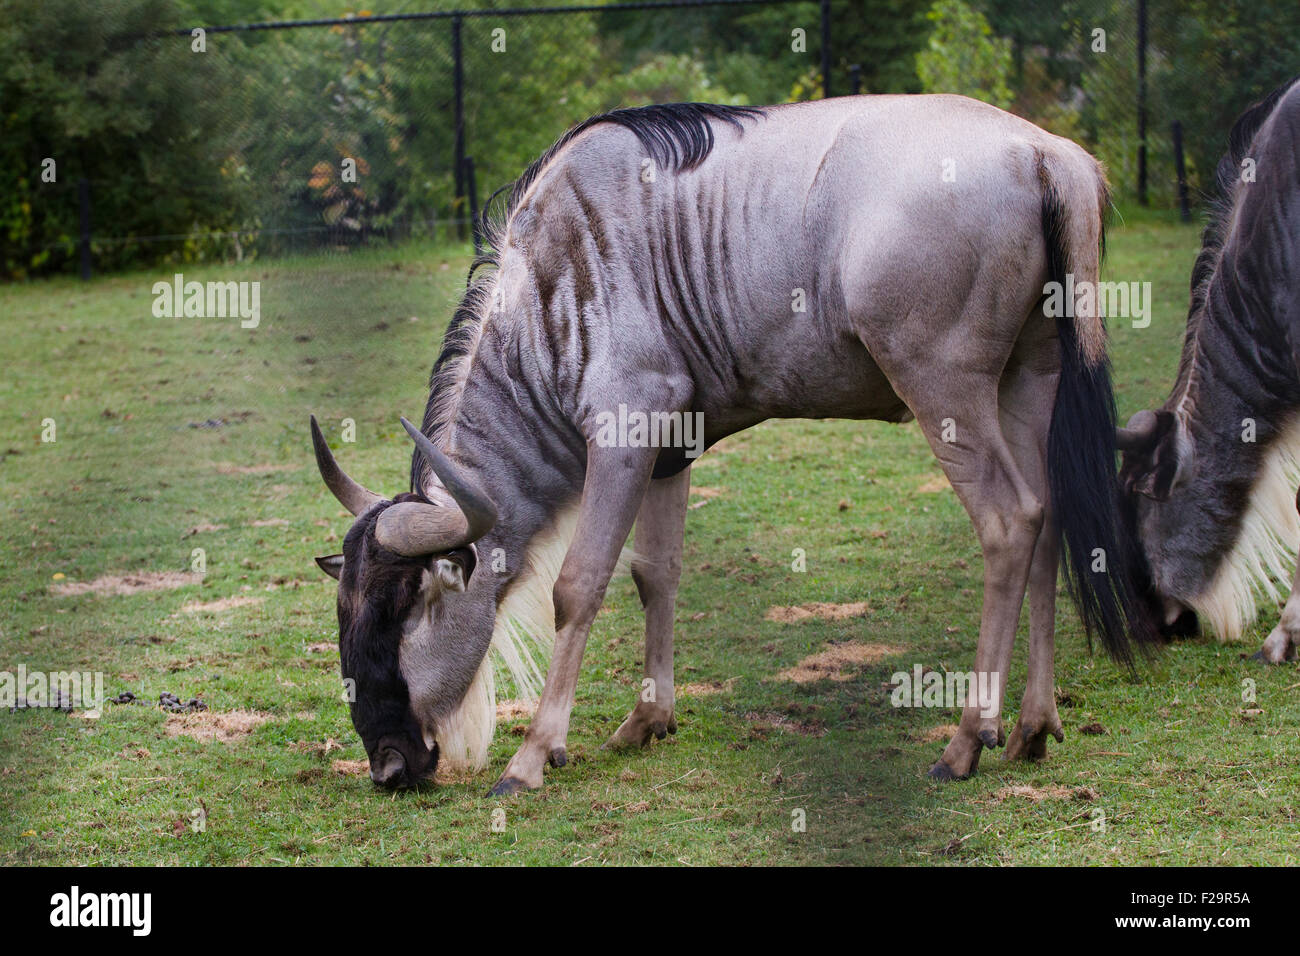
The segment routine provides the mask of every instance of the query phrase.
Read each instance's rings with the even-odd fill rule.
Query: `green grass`
[[[0,862],[77,864],[476,863],[1294,864],[1299,766],[1297,667],[1265,668],[1241,659],[1274,622],[1267,614],[1241,648],[1199,639],[1172,646],[1151,670],[1134,679],[1087,651],[1075,614],[1063,599],[1058,619],[1058,695],[1068,738],[1043,763],[1010,765],[988,752],[975,779],[936,786],[924,774],[944,745],[926,734],[957,719],[955,711],[892,708],[886,685],[895,669],[972,667],[979,619],[981,561],[971,525],[950,491],[918,490],[940,472],[913,424],[773,422],[736,437],[697,464],[694,484],[722,492],[690,512],[677,629],[678,685],[723,682],[722,691],[678,700],[679,735],[627,757],[598,750],[639,692],[642,620],[631,582],[615,580],[588,646],[570,738],[570,766],[549,772],[545,791],[500,801],[483,796],[520,738],[499,727],[488,772],[475,779],[393,795],[332,769],[332,761],[365,758],[340,696],[337,652],[307,647],[334,640],[334,584],[314,567],[311,556],[336,550],[349,521],[316,476],[305,423],[311,411],[336,432],[341,418],[355,418],[358,441],[335,448],[354,477],[389,494],[403,487],[411,447],[396,418],[421,414],[427,373],[464,277],[468,249],[414,248],[186,272],[187,279],[261,279],[263,323],[250,332],[231,320],[153,318],[150,285],[168,271],[0,287],[5,376],[0,381],[0,535],[6,567],[0,583],[0,669],[102,670],[109,693],[202,695],[214,710],[253,709],[272,716],[244,739],[225,743],[168,736],[161,710],[112,705],[98,721],[46,710],[0,712]],[[1113,352],[1122,416],[1162,400],[1174,373],[1197,229],[1148,214],[1111,229],[1108,276],[1153,282],[1156,308],[1150,329],[1114,328]],[[123,596],[55,596],[55,574],[80,582],[108,573],[188,570],[194,547],[206,550],[207,572],[185,588]],[[844,639],[898,646],[903,653],[853,670],[847,680],[794,685],[775,676],[800,659]],[[868,601],[865,618],[783,625],[763,619],[771,604]],[[1093,799],[1001,797],[1011,785],[1090,790]],[[1024,683],[1023,623],[1005,716],[1010,728]],[[182,604],[244,596],[261,600],[222,612],[186,614]],[[205,833],[174,826],[202,801],[209,814]],[[1242,680],[1256,680],[1259,715],[1243,715]],[[41,443],[42,419],[57,420],[57,443]],[[807,573],[791,571],[793,548],[807,550]],[[321,757],[309,749],[330,739],[343,746]],[[492,831],[495,808],[505,809],[504,833]],[[791,829],[794,810],[806,813],[806,832]],[[1090,827],[1096,809],[1105,812],[1105,832]],[[221,429],[188,425],[223,418]]]

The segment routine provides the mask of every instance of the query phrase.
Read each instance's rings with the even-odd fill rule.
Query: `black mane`
[[[512,184],[505,214],[507,218],[539,174],[559,152],[575,138],[592,127],[604,123],[620,125],[632,132],[649,155],[660,165],[675,171],[690,170],[699,165],[711,152],[715,143],[711,120],[717,120],[742,129],[741,119],[761,116],[763,111],[757,108],[700,103],[680,103],[621,109],[592,117],[571,129],[526,169],[524,173]]]
[[[1191,278],[1191,299],[1182,361],[1180,365],[1180,377],[1188,360],[1194,337],[1193,332],[1203,313],[1211,279],[1216,269],[1222,247],[1226,240],[1227,226],[1235,201],[1236,187],[1240,180],[1241,166],[1257,133],[1282,98],[1300,79],[1299,74],[1281,85],[1238,117],[1230,133],[1228,150],[1218,163],[1215,176],[1216,194],[1210,205],[1208,221],[1202,236],[1202,246],[1194,265]]]
[[[764,115],[760,108],[700,103],[679,103],[620,109],[589,118],[568,131],[526,169],[515,182],[496,192],[484,206],[479,227],[487,242],[486,251],[476,257],[469,271],[466,292],[452,318],[430,376],[429,397],[421,428],[429,437],[442,423],[437,420],[436,398],[455,364],[468,354],[480,322],[488,291],[487,283],[474,277],[480,266],[496,267],[499,255],[498,240],[512,212],[544,168],[577,136],[597,125],[608,123],[630,129],[650,157],[661,166],[674,172],[695,169],[711,152],[715,143],[712,121],[719,121],[743,130],[742,120]],[[411,489],[419,490],[428,466],[417,450],[412,458]],[[495,198],[508,189],[509,193],[503,214],[496,218],[489,214]]]

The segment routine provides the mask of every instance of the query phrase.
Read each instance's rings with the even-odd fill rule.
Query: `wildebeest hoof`
[[[936,781],[945,782],[964,779],[964,777],[958,774],[950,767],[944,761],[940,760],[933,765],[928,772],[928,777]]]
[[[1001,734],[992,730],[987,729],[979,732],[978,737],[985,747],[989,749],[994,749],[1002,745],[1003,741]]]
[[[565,747],[556,747],[551,750],[548,755],[548,762],[552,767],[559,768],[564,767],[567,762],[567,756]]]
[[[662,716],[664,711],[660,710],[653,716],[647,713],[641,704],[628,715],[628,716],[601,748],[612,751],[629,751],[647,747],[652,739],[664,740],[668,734],[677,734],[677,725],[674,716],[670,714],[665,720]]]
[[[1275,665],[1294,661],[1297,657],[1296,645],[1288,639],[1281,641],[1277,640],[1275,635],[1271,635],[1258,652],[1250,656],[1249,660]]]
[[[532,789],[523,781],[518,778],[512,777],[502,777],[490,790],[488,796],[509,796]]]
[[[1294,661],[1296,657],[1294,650],[1286,656],[1280,659],[1275,659],[1271,657],[1262,649],[1254,654],[1249,656],[1249,660],[1271,665],[1278,665]]]

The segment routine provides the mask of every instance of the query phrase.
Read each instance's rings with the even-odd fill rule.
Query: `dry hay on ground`
[[[506,699],[498,702],[496,706],[496,717],[497,721],[506,720],[511,720],[531,717],[538,706],[536,701]]]
[[[219,462],[213,466],[219,475],[263,475],[296,470],[300,466],[289,464],[274,464],[240,465],[228,462]]]
[[[225,712],[209,711],[172,715],[167,718],[164,728],[169,737],[187,736],[200,741],[215,740],[222,742],[230,742],[248,737],[256,727],[272,719],[272,715],[264,712],[239,709]]]
[[[796,623],[808,620],[839,620],[864,616],[870,611],[869,603],[865,602],[842,603],[812,602],[794,606],[772,606],[765,614],[765,620],[776,623]]]
[[[136,572],[121,574],[105,574],[89,582],[63,581],[50,585],[50,592],[59,596],[75,596],[88,594],[124,596],[144,592],[173,589],[200,582],[200,578],[187,572],[164,571],[160,572]]]
[[[694,683],[678,686],[675,690],[676,697],[700,697],[723,693],[730,693],[738,678],[733,677],[723,681],[714,681]]]
[[[889,645],[847,642],[830,645],[827,649],[809,656],[779,673],[778,678],[799,684],[803,684],[825,679],[845,681],[853,678],[852,668],[873,664],[885,658],[901,654],[903,649]]]
[[[218,613],[241,607],[260,605],[264,599],[259,597],[234,596],[206,602],[188,602],[179,609],[183,612],[191,614],[198,613]]]
[[[1077,787],[1071,788],[1055,786],[1040,788],[1027,785],[1014,785],[1000,788],[992,794],[994,800],[999,803],[1014,797],[1030,800],[1035,803],[1048,799],[1064,799],[1090,801],[1095,799],[1099,796],[1096,791],[1089,787]]]
[[[958,731],[958,724],[944,724],[927,729],[915,735],[915,739],[923,743],[932,743],[950,740]]]

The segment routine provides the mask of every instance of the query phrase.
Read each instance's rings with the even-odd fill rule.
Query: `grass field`
[[[0,492],[4,570],[0,585],[0,670],[103,671],[107,694],[202,696],[214,713],[254,712],[227,740],[173,733],[186,725],[151,706],[109,705],[99,719],[45,709],[0,711],[0,863],[99,864],[457,863],[1296,864],[1300,773],[1300,679],[1295,665],[1267,669],[1245,659],[1277,617],[1271,611],[1241,647],[1200,639],[1174,645],[1136,679],[1087,651],[1074,610],[1062,599],[1058,616],[1058,698],[1067,736],[1040,765],[1010,764],[987,752],[975,779],[941,786],[926,779],[957,712],[891,707],[887,684],[895,670],[972,668],[979,616],[981,561],[972,528],[913,424],[772,422],[729,440],[696,465],[677,624],[678,735],[632,756],[599,751],[639,692],[642,619],[631,581],[615,580],[588,643],[565,769],[549,772],[545,791],[497,801],[483,796],[517,743],[522,716],[502,719],[485,774],[395,795],[378,791],[348,763],[365,759],[340,695],[333,584],[311,561],[336,549],[350,522],[317,477],[305,423],[314,412],[336,437],[341,419],[356,420],[356,443],[335,444],[342,465],[366,485],[391,494],[404,488],[411,447],[396,418],[422,414],[427,374],[464,277],[468,249],[411,248],[186,272],[186,279],[261,279],[262,325],[247,331],[235,320],[153,318],[151,286],[169,271],[0,287]],[[1114,328],[1113,351],[1122,417],[1163,399],[1175,367],[1198,231],[1158,217],[1133,218],[1111,228],[1108,278],[1153,282],[1155,309],[1149,329]],[[779,673],[846,640],[879,648],[828,679],[794,684]],[[56,593],[80,581],[164,572],[182,576],[179,587],[128,594]],[[867,602],[863,616],[787,623],[766,620],[769,607],[817,602]],[[1005,714],[1010,728],[1023,686],[1024,623]],[[807,573],[791,571],[792,549],[806,549]],[[45,418],[56,420],[56,442],[40,441]],[[1256,703],[1243,703],[1243,679],[1256,681]],[[194,549],[202,548],[207,572],[191,573]],[[190,812],[204,807],[207,826],[196,833]]]

